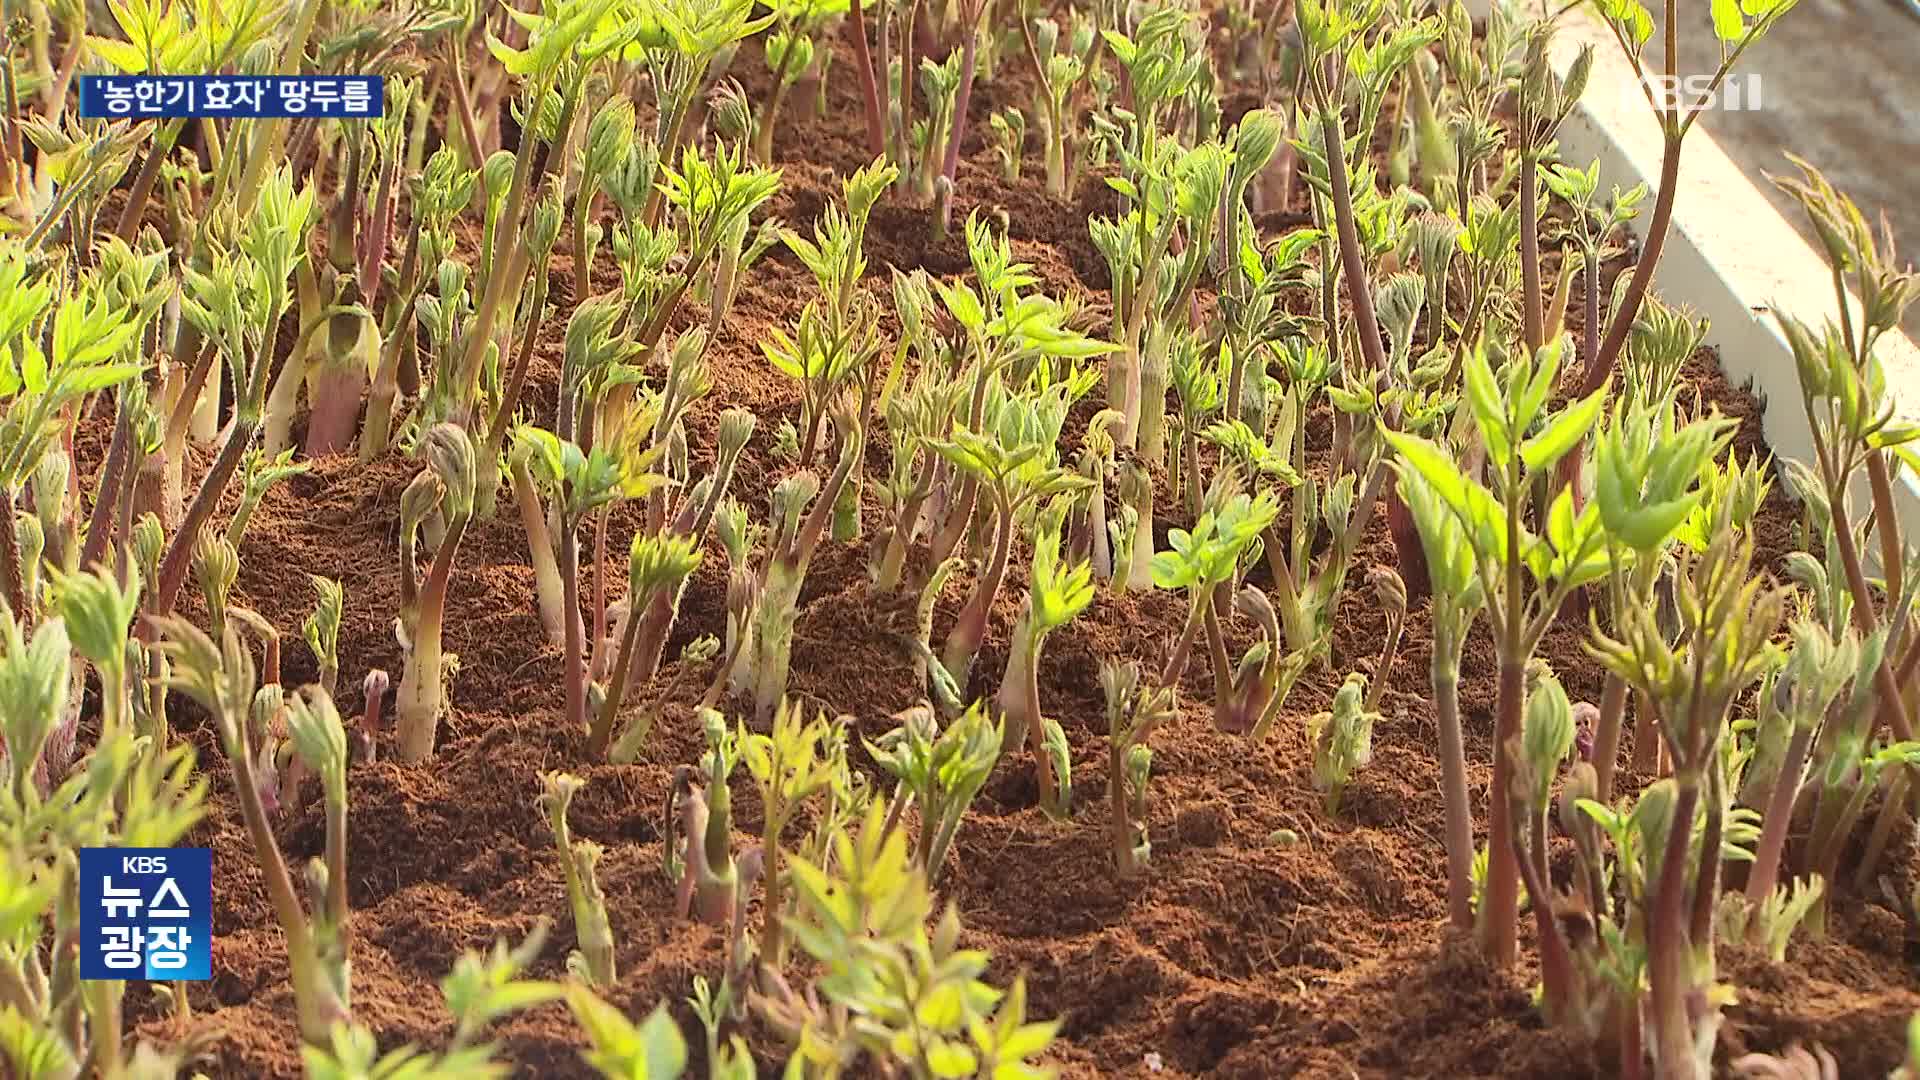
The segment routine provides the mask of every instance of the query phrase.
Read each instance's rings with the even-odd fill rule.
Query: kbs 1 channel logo
[[[244,118],[311,119],[369,119],[384,115],[384,76],[339,75],[275,76],[212,75],[104,75],[80,77],[80,115],[87,119],[239,119]]]
[[[82,848],[80,852],[81,972],[82,980],[208,980],[211,966],[211,852],[209,848]]]

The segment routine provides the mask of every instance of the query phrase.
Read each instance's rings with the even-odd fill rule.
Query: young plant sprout
[[[589,986],[605,988],[614,985],[615,967],[614,941],[603,892],[595,869],[604,849],[590,841],[575,841],[566,817],[573,797],[586,783],[578,777],[561,772],[549,772],[542,775],[543,791],[535,803],[546,819],[553,836],[564,873],[567,894],[580,947],[567,955],[568,972]]]
[[[1370,763],[1372,755],[1372,729],[1379,715],[1371,710],[1371,703],[1367,700],[1365,676],[1353,672],[1334,695],[1331,711],[1316,714],[1308,720],[1306,731],[1313,757],[1312,771],[1316,788],[1324,795],[1327,813],[1337,814],[1342,795],[1355,772]]]
[[[810,466],[816,456],[824,412],[851,378],[862,385],[863,403],[871,398],[875,374],[870,368],[881,350],[877,335],[878,309],[858,287],[867,265],[863,252],[865,232],[872,208],[896,173],[893,167],[877,161],[845,180],[846,215],[830,207],[810,242],[792,230],[782,234],[786,245],[813,273],[826,306],[811,301],[799,317],[794,338],[776,329],[762,348],[774,368],[803,383],[802,425],[798,464]],[[858,529],[861,473],[855,472],[836,498],[833,534],[835,540],[852,540]]]
[[[943,730],[934,709],[922,704],[897,715],[900,725],[866,746],[876,762],[898,782],[888,809],[888,828],[895,827],[908,808],[918,808],[921,824],[914,848],[915,861],[933,884],[938,882],[946,865],[946,854],[970,804],[986,782],[1000,758],[1005,726],[993,720],[984,703],[976,703]]]
[[[1037,93],[1036,126],[1042,138],[1044,168],[1047,191],[1056,197],[1071,199],[1085,160],[1084,134],[1079,129],[1079,113],[1091,89],[1090,73],[1098,71],[1106,41],[1095,29],[1094,22],[1084,16],[1074,17],[1067,40],[1063,42],[1060,22],[1050,18],[1021,19],[1021,29],[1027,56],[1040,83]]]
[[[958,947],[962,927],[952,906],[936,922],[926,873],[913,862],[903,833],[887,827],[885,810],[875,801],[860,821],[834,836],[830,863],[795,858],[792,869],[801,903],[788,922],[788,934],[822,969],[815,983],[803,994],[777,978],[758,1003],[764,1019],[798,1041],[803,1031],[823,1061],[896,1061],[903,1075],[926,1080],[950,1073],[1030,1075],[1039,1070],[1028,1060],[1047,1049],[1059,1028],[1059,1022],[1028,1022],[1025,983],[1018,978],[1005,995],[984,983],[987,955]],[[904,1000],[952,1002],[958,1008],[925,1013],[925,1020],[887,1005],[892,985]]]
[[[1171,685],[1144,682],[1139,664],[1102,662],[1100,673],[1109,729],[1108,774],[1111,843],[1120,877],[1133,877],[1143,870],[1152,852],[1146,820],[1148,781],[1153,753],[1146,743],[1152,732],[1177,714],[1177,692]]]
[[[441,717],[446,710],[446,677],[452,658],[443,653],[442,640],[446,603],[455,556],[473,511],[475,466],[472,443],[460,427],[443,423],[425,434],[422,446],[429,466],[408,485],[401,502],[400,568],[401,572],[401,612],[394,626],[405,660],[396,706],[399,759],[404,762],[421,762],[432,754]],[[416,536],[429,515],[437,511],[443,516],[445,530],[431,557],[426,579],[418,579],[415,563]]]
[[[316,901],[310,914],[300,897],[273,833],[254,775],[255,749],[248,731],[256,686],[254,661],[230,624],[219,645],[182,617],[158,617],[158,648],[171,662],[170,685],[192,697],[214,717],[232,774],[234,791],[265,880],[269,898],[286,937],[299,1029],[309,1045],[326,1047],[333,1024],[349,1019],[348,937],[345,776],[346,734],[336,710],[322,691],[289,697],[290,721],[297,754],[323,781],[327,803],[326,858],[312,862],[307,879]]]
[[[807,723],[802,706],[789,700],[782,703],[769,735],[750,733],[743,724],[734,736],[734,743],[760,793],[763,819],[760,849],[766,888],[763,928],[758,949],[761,960],[777,969],[784,966],[786,951],[783,933],[787,912],[781,835],[809,799],[847,784],[844,737],[822,712]]]
[[[103,1075],[131,1075],[144,1064],[161,1072],[181,1066],[141,1041],[129,1060],[123,1011],[124,983],[79,981],[80,907],[75,900],[79,887],[78,848],[165,846],[177,844],[202,819],[207,783],[193,777],[194,755],[188,743],[144,753],[139,739],[124,726],[104,733],[80,769],[53,786],[43,754],[67,706],[71,649],[77,641],[93,652],[95,633],[127,641],[127,623],[114,624],[113,602],[92,589],[84,600],[77,590],[64,605],[91,625],[72,640],[62,617],[44,618],[29,635],[18,616],[8,615],[0,626],[0,737],[7,750],[0,758],[0,779],[6,803],[21,817],[7,826],[14,842],[0,846],[0,897],[15,924],[6,970],[10,1046],[23,1047],[31,1057],[10,1050],[8,1061],[24,1060],[77,1073],[81,1062],[90,1060]],[[47,938],[64,946],[56,952],[35,946]]]
[[[1883,634],[1887,648],[1873,675],[1877,725],[1902,744],[1915,738],[1904,687],[1920,658],[1912,636],[1901,632],[1914,601],[1914,563],[1896,510],[1893,480],[1897,461],[1911,468],[1911,448],[1920,428],[1898,419],[1887,392],[1881,345],[1920,294],[1920,275],[1894,262],[1890,237],[1878,238],[1856,206],[1810,166],[1797,160],[1804,179],[1774,181],[1800,203],[1815,227],[1832,270],[1838,316],[1819,331],[1782,312],[1775,315],[1797,364],[1803,410],[1812,433],[1815,461],[1790,467],[1786,473],[1826,541],[1822,572],[1837,594],[1832,609],[1848,618],[1865,642]],[[1861,874],[1869,877],[1882,855],[1893,823],[1917,783],[1910,769],[1892,770],[1887,794]],[[1874,540],[1884,589],[1884,608],[1876,602],[1862,546]],[[1871,515],[1855,509],[1853,490],[1864,472],[1870,497]],[[1863,297],[1856,319],[1849,286]],[[1870,519],[1870,534],[1858,531]],[[1828,629],[1840,631],[1838,619]]]
[[[1121,470],[1119,484],[1120,510],[1109,526],[1114,550],[1113,585],[1117,592],[1146,591],[1152,588],[1151,562],[1154,557],[1154,497],[1152,477],[1145,467],[1136,462]]]
[[[59,621],[75,652],[92,664],[100,680],[100,722],[103,742],[116,733],[131,730],[131,685],[128,680],[128,630],[140,605],[141,585],[139,579],[119,579],[95,570],[60,578],[57,583]],[[40,747],[35,743],[31,757],[37,757]],[[163,740],[156,740],[156,750]]]
[[[1170,550],[1152,556],[1152,581],[1157,588],[1187,591],[1188,613],[1181,631],[1165,661],[1157,687],[1177,688],[1195,644],[1204,628],[1207,652],[1214,676],[1216,724],[1255,720],[1253,727],[1228,729],[1240,734],[1257,728],[1259,719],[1237,715],[1234,676],[1215,601],[1222,586],[1231,587],[1241,572],[1241,559],[1280,511],[1270,492],[1249,496],[1218,485],[1192,531],[1174,529],[1169,532]]]
[[[1375,597],[1387,617],[1388,628],[1380,659],[1374,670],[1373,680],[1367,689],[1365,705],[1368,710],[1377,709],[1397,657],[1405,625],[1407,606],[1407,597],[1404,583],[1390,567],[1376,567],[1369,571],[1368,578],[1374,589]]]
[[[948,439],[928,439],[928,445],[939,454],[970,489],[984,492],[994,522],[993,547],[984,572],[948,636],[942,654],[943,664],[956,685],[965,686],[975,656],[986,635],[988,614],[1002,582],[1021,520],[1044,500],[1074,494],[1090,483],[1076,472],[1057,464],[1054,450],[1072,390],[1056,383],[1047,393],[1032,396],[992,395],[981,412],[980,432],[957,426]],[[1010,734],[1025,735],[1017,718]]]
[[[1001,158],[1004,178],[1010,183],[1020,180],[1026,134],[1026,117],[1016,108],[1010,107],[990,115],[989,124],[996,140],[995,149]]]
[[[751,679],[756,717],[761,723],[771,719],[779,700],[785,696],[799,595],[812,560],[826,534],[835,502],[859,460],[865,441],[865,429],[850,406],[833,423],[838,443],[838,464],[823,490],[813,472],[795,473],[775,487],[772,497],[772,535],[759,580],[755,622],[750,645],[754,653],[745,670]]]
[[[1449,912],[1454,926],[1465,930],[1472,926],[1474,840],[1459,696],[1459,681],[1468,632],[1484,606],[1485,593],[1476,565],[1476,556],[1462,523],[1419,472],[1396,465],[1400,494],[1411,513],[1423,543],[1432,591],[1430,683],[1439,738],[1442,791],[1446,810],[1445,845],[1447,851]]]
[[[1011,653],[995,703],[1008,741],[1003,741],[1003,748],[1030,743],[1035,754],[1043,809],[1052,816],[1064,819],[1071,812],[1070,783],[1064,753],[1056,754],[1053,748],[1065,747],[1065,736],[1057,722],[1041,713],[1038,680],[1040,654],[1045,637],[1080,614],[1093,601],[1094,591],[1089,563],[1065,564],[1060,556],[1063,505],[1041,512],[1026,603],[1013,631]]]
[[[318,683],[330,696],[336,692],[339,669],[338,636],[344,609],[344,589],[338,580],[311,574],[309,579],[317,594],[315,609],[302,626],[302,634],[318,665]]]
[[[439,986],[455,1025],[447,1048],[434,1054],[406,1044],[381,1055],[375,1034],[363,1025],[335,1023],[325,1044],[302,1046],[301,1058],[310,1076],[339,1080],[353,1076],[416,1076],[426,1078],[496,1075],[506,1067],[496,1061],[497,1047],[479,1040],[480,1034],[504,1017],[566,995],[590,995],[586,988],[518,978],[539,957],[548,926],[543,918],[519,945],[511,949],[499,940],[486,955],[474,949],[463,953]]]
[[[242,492],[239,506],[230,520],[225,534],[228,542],[236,546],[240,543],[255,511],[274,486],[292,477],[308,473],[311,467],[308,463],[292,463],[290,449],[271,459],[259,452],[250,453],[242,468]]]
[[[887,512],[887,522],[872,541],[879,556],[872,570],[875,589],[884,593],[898,590],[904,583],[909,553],[920,533],[924,532],[943,459],[926,442],[950,431],[965,396],[965,385],[925,374],[906,392],[895,396],[883,406],[893,449],[891,476],[876,492]],[[902,279],[896,278],[896,293],[900,292]],[[904,349],[895,358],[904,357]]]
[[[676,770],[669,800],[665,836],[668,874],[677,884],[679,917],[725,926],[734,920],[739,881],[731,845],[732,814],[728,780],[739,758],[737,739],[718,713],[708,710],[699,717],[710,748],[699,771],[684,766]]]
[[[1604,514],[1615,534],[1608,600],[1612,609],[1642,603],[1664,572],[1660,555],[1701,513],[1711,511],[1716,524],[1702,531],[1696,550],[1703,550],[1715,535],[1740,523],[1722,515],[1732,504],[1709,505],[1710,478],[1718,474],[1714,462],[1732,435],[1732,424],[1715,416],[1676,428],[1671,406],[1621,404],[1618,418],[1603,430],[1594,447],[1595,478]],[[1596,778],[1602,798],[1611,797],[1628,693],[1624,681],[1610,676],[1602,698],[1594,739]],[[1652,722],[1643,714],[1635,734],[1635,768],[1652,772],[1659,738],[1646,726]],[[1629,517],[1623,510],[1637,494],[1644,499],[1643,512]]]
[[[1521,519],[1533,476],[1542,476],[1583,441],[1601,413],[1606,387],[1553,413],[1545,408],[1560,368],[1564,336],[1532,356],[1508,356],[1498,378],[1484,348],[1471,351],[1465,368],[1465,397],[1485,449],[1494,485],[1485,487],[1459,467],[1444,448],[1422,437],[1383,429],[1404,470],[1418,473],[1461,526],[1494,628],[1494,644],[1500,658],[1499,706],[1495,719],[1494,792],[1510,790],[1513,761],[1507,745],[1519,736],[1525,703],[1527,666],[1567,597],[1577,588],[1606,576],[1608,527],[1595,507],[1575,513],[1571,493],[1563,489],[1546,516],[1546,534],[1537,536]],[[1494,798],[1490,816],[1491,832],[1486,901],[1480,912],[1482,939],[1488,955],[1500,964],[1511,964],[1515,956],[1520,883],[1506,798]]]
[[[830,18],[844,14],[849,9],[846,0],[781,0],[770,7],[772,26],[765,39],[767,64],[774,76],[774,86],[755,121],[754,157],[763,164],[772,163],[775,126],[789,93],[814,64],[819,50],[814,38]]]
[[[1677,582],[1684,646],[1671,645],[1650,605],[1635,607],[1638,617],[1609,636],[1596,634],[1595,656],[1630,682],[1659,711],[1661,736],[1675,763],[1665,829],[1646,829],[1649,876],[1644,912],[1648,986],[1648,1046],[1660,1075],[1706,1076],[1712,1067],[1700,1054],[1719,1018],[1717,1006],[1702,1012],[1691,1004],[1712,990],[1713,915],[1718,899],[1722,836],[1731,834],[1720,755],[1729,711],[1737,697],[1758,680],[1769,663],[1768,644],[1785,611],[1786,592],[1752,573],[1752,541],[1726,534],[1697,559],[1684,557]],[[1560,960],[1543,967],[1550,1016],[1555,1002],[1568,1000],[1569,986],[1555,984]],[[1699,855],[1693,849],[1696,815],[1705,818]],[[1549,918],[1540,925],[1543,941],[1558,933]],[[1532,867],[1538,868],[1544,842],[1535,840]]]
[[[189,268],[182,273],[187,292],[181,303],[182,312],[219,351],[232,371],[235,407],[226,438],[175,531],[162,563],[151,609],[154,615],[170,615],[188,571],[194,543],[239,468],[262,421],[281,318],[291,301],[289,278],[305,257],[305,232],[313,216],[314,190],[308,186],[296,193],[290,172],[279,170],[259,188],[259,201],[247,219],[237,255],[219,251],[205,273]]]
[[[525,458],[539,485],[548,491],[553,508],[539,527],[557,523],[559,536],[558,571],[561,577],[566,722],[572,730],[588,733],[588,654],[582,617],[578,557],[578,528],[590,515],[620,499],[639,499],[667,481],[662,475],[648,470],[661,449],[640,450],[632,445],[583,452],[577,445],[539,427],[523,426],[516,431],[515,444],[527,448]],[[630,597],[650,596],[652,587],[676,588],[698,562],[689,544],[669,542],[664,548],[657,544],[647,549],[658,557],[634,559],[637,588]],[[597,719],[591,736],[597,756],[603,755],[610,735]],[[636,537],[636,551],[641,545],[645,537]],[[651,429],[651,421],[640,425],[643,430]]]

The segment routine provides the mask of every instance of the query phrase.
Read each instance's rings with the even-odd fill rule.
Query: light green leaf
[[[1735,42],[1744,34],[1745,25],[1740,10],[1738,0],[1711,0],[1711,13],[1715,34],[1723,42]]]
[[[1538,472],[1550,468],[1582,441],[1598,419],[1608,391],[1604,388],[1563,410],[1550,421],[1545,430],[1527,441],[1521,451],[1522,463],[1529,472]]]

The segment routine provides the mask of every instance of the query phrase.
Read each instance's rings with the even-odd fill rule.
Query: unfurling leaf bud
[[[1572,706],[1557,678],[1548,675],[1541,678],[1528,697],[1524,731],[1524,751],[1535,781],[1533,800],[1535,805],[1544,805],[1561,765],[1572,746],[1575,732]]]
[[[1053,805],[1042,807],[1047,814],[1057,820],[1065,820],[1072,812],[1071,746],[1063,729],[1055,718],[1043,716],[1040,721],[1042,730],[1042,747],[1050,762],[1054,784]],[[1138,750],[1146,748],[1137,744],[1131,749]],[[1131,751],[1127,765],[1132,766]]]
[[[1590,77],[1595,50],[1590,43],[1582,46],[1561,85],[1556,100],[1561,120],[1578,103],[1583,94]]]
[[[1247,113],[1239,122],[1237,139],[1235,143],[1234,166],[1242,175],[1251,177],[1259,174],[1270,162],[1285,136],[1285,122],[1280,113],[1271,109],[1259,109]]]
[[[723,140],[736,141],[748,138],[753,130],[752,106],[740,84],[732,79],[727,79],[715,86],[709,95],[710,121],[716,134]]]
[[[165,529],[156,514],[149,512],[144,514],[133,524],[131,546],[136,563],[140,568],[144,579],[150,587],[157,581],[158,567],[165,545]]]
[[[687,437],[683,426],[676,423],[667,436],[664,457],[664,473],[678,483],[684,484],[690,476],[690,452]]]
[[[543,262],[553,250],[558,240],[565,218],[564,206],[560,194],[556,191],[551,191],[535,204],[527,224],[525,235],[526,244],[536,264]]]
[[[605,176],[627,156],[634,138],[636,118],[632,104],[624,98],[595,113],[588,127],[584,163],[586,175],[597,178]]]
[[[317,911],[325,910],[326,899],[330,878],[328,867],[322,858],[313,858],[308,861],[304,875],[311,907]]]
[[[573,796],[585,786],[586,781],[575,775],[557,771],[542,773],[543,794],[536,798],[535,806],[547,819],[556,836],[570,835],[567,830],[566,818]]]
[[[439,507],[445,489],[438,478],[429,472],[422,472],[404,489],[400,502],[400,518],[403,531],[412,532]]]
[[[1329,811],[1336,811],[1342,794],[1353,773],[1370,762],[1372,729],[1377,716],[1365,709],[1365,677],[1357,672],[1349,675],[1335,695],[1331,710],[1312,717],[1308,723],[1308,735],[1314,751],[1313,772],[1316,787],[1325,794]]]
[[[515,153],[503,149],[495,152],[485,163],[481,171],[481,184],[489,202],[503,200],[508,192],[516,166]]]
[[[337,637],[343,614],[344,594],[342,585],[336,580],[317,575],[309,575],[309,579],[315,589],[317,596],[315,609],[303,625],[303,637],[323,666],[336,662]]]
[[[19,553],[19,568],[23,594],[30,606],[37,604],[39,594],[40,570],[46,546],[46,532],[40,520],[32,515],[21,513],[16,515],[14,522],[15,543]]]
[[[746,508],[730,497],[726,497],[716,511],[713,525],[715,533],[728,555],[730,566],[737,568],[744,566],[749,558],[753,541],[751,525]]]
[[[274,751],[276,744],[266,743],[257,751],[253,764],[255,793],[260,802],[262,810],[270,817],[278,817],[282,805],[280,768]]]
[[[699,636],[688,642],[681,652],[681,660],[683,664],[696,665],[704,664],[714,659],[719,654],[720,644],[718,638],[711,634]]]
[[[568,967],[577,976],[584,974],[592,985],[606,987],[614,981],[614,943],[603,890],[597,878],[597,866],[605,849],[593,841],[575,840],[566,854],[571,863],[570,881],[575,883],[573,902],[577,936],[581,947],[578,953],[568,955]]]
[[[630,548],[629,565],[629,597],[640,597],[654,590],[674,588],[697,568],[701,558],[695,537],[677,533],[654,534],[641,533],[636,535]]]
[[[738,454],[751,437],[757,422],[756,414],[749,409],[729,409],[721,414],[718,435],[718,457],[725,459]]]
[[[69,687],[68,670],[71,646],[65,624],[58,617],[41,622],[28,643],[18,622],[8,618],[0,628],[0,642],[5,642],[4,655],[0,655],[0,733],[7,747],[14,792],[27,789],[23,781],[34,772],[44,744],[66,708]]]
[[[1836,697],[1856,672],[1860,653],[1858,638],[1849,633],[1836,643],[1822,625],[1812,620],[1800,620],[1791,627],[1794,644],[1780,681],[1788,696],[1787,715],[1796,728],[1805,730],[1819,723]]]
[[[471,513],[475,495],[475,456],[473,444],[464,429],[452,423],[442,423],[431,429],[423,440],[422,449],[431,469],[444,486],[448,517],[464,518]]]
[[[799,516],[819,491],[820,481],[817,475],[809,469],[786,477],[775,488],[772,495],[771,520],[777,535],[786,536],[797,530]]]
[[[1659,886],[1658,879],[1662,860],[1657,855],[1665,849],[1674,812],[1678,786],[1672,778],[1664,778],[1648,786],[1641,794],[1631,813],[1631,820],[1639,836],[1638,848],[1644,860],[1643,871],[1649,896],[1654,895]]]
[[[730,635],[735,626],[743,626],[757,605],[759,586],[758,575],[750,566],[738,565],[730,570],[726,600],[726,608],[731,620],[729,627]]]
[[[316,687],[310,687],[300,693],[287,696],[289,729],[295,751],[307,768],[320,777],[329,803],[334,804],[345,799],[345,771],[347,759],[347,738],[343,722],[330,695]]]
[[[1393,568],[1386,566],[1376,566],[1368,572],[1368,581],[1373,587],[1377,598],[1390,621],[1397,623],[1404,618],[1408,602],[1405,585],[1400,576]]]
[[[140,590],[138,581],[123,590],[117,579],[89,569],[60,581],[59,611],[76,650],[88,660],[105,670],[119,670],[124,661],[129,627],[137,609]]]
[[[275,41],[264,36],[259,40],[254,42],[241,53],[237,66],[240,74],[265,76],[272,74],[278,69],[279,47]]]
[[[202,532],[193,551],[195,577],[208,606],[209,612],[217,622],[223,618],[232,587],[237,579],[240,563],[238,552],[222,534],[207,530]]]
[[[31,482],[34,504],[44,530],[49,535],[56,535],[65,514],[72,461],[64,451],[56,448],[45,452],[32,475]]]
[[[1151,747],[1137,742],[1128,749],[1125,761],[1127,791],[1136,819],[1143,818],[1153,757]]]
[[[379,669],[371,669],[363,680],[364,705],[356,734],[356,741],[361,759],[370,762],[376,759],[378,733],[381,726],[385,695],[389,690],[390,679],[386,671]]]

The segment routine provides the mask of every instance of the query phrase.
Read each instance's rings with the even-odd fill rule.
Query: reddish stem
[[[870,151],[876,159],[886,157],[884,126],[885,116],[875,78],[869,49],[861,0],[850,0],[850,15],[848,21],[848,32],[851,37],[866,109],[867,133]]]

